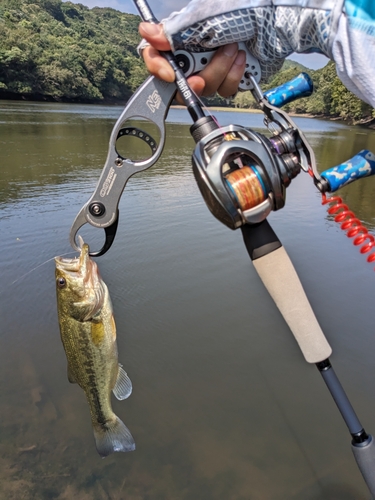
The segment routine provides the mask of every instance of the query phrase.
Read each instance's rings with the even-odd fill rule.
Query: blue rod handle
[[[337,166],[327,170],[321,173],[321,176],[327,180],[330,187],[329,192],[333,192],[346,185],[358,179],[375,174],[375,155],[368,150],[363,150],[349,160]]]
[[[267,99],[272,106],[281,107],[286,104],[295,100],[302,97],[306,97],[311,95],[313,91],[313,83],[311,77],[306,73],[300,73],[299,75],[290,81],[282,85],[268,91],[263,94]]]

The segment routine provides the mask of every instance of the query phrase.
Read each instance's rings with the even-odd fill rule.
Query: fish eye
[[[64,288],[66,284],[66,280],[62,277],[60,277],[59,279],[58,277],[57,284],[59,288]]]

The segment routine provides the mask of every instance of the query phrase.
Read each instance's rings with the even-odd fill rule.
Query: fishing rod
[[[331,348],[317,320],[295,269],[284,247],[266,219],[271,210],[283,208],[285,200],[285,189],[300,170],[304,170],[312,176],[315,184],[322,193],[334,191],[358,178],[375,173],[375,157],[371,152],[364,150],[345,163],[319,174],[317,170],[314,153],[303,134],[287,114],[270,103],[275,102],[279,107],[303,94],[307,95],[312,82],[307,78],[299,76],[295,80],[263,94],[256,81],[252,79],[254,96],[265,115],[265,124],[275,135],[269,139],[262,135],[241,127],[232,125],[225,127],[220,132],[230,134],[231,138],[218,144],[218,134],[214,131],[199,141],[192,156],[193,168],[196,180],[207,205],[215,217],[231,229],[241,228],[245,246],[258,274],[292,332],[307,362],[316,365],[351,434],[351,448],[358,466],[371,493],[375,497],[375,447],[373,437],[366,432],[359,420],[330,362]]]
[[[186,77],[207,66],[216,50],[197,53],[182,51],[161,53],[170,63],[176,74],[176,82],[168,83],[151,76],[136,91],[115,124],[110,138],[108,156],[95,191],[74,220],[70,233],[70,241],[73,249],[80,250],[76,240],[79,229],[86,223],[105,230],[105,240],[103,248],[89,255],[100,256],[107,252],[113,243],[117,231],[119,214],[118,205],[128,179],[134,174],[153,166],[161,155],[165,140],[165,119],[176,92],[180,91],[193,122],[190,131],[196,143],[192,156],[193,173],[201,193],[209,209],[216,218],[232,230],[240,228],[245,246],[257,272],[293,334],[307,362],[316,365],[345,422],[351,435],[351,448],[358,466],[371,493],[375,497],[375,447],[373,437],[364,430],[330,362],[331,348],[317,320],[295,269],[284,247],[266,219],[269,214],[284,207],[286,189],[301,170],[308,173],[326,201],[326,195],[361,177],[375,173],[375,156],[365,149],[346,162],[319,174],[314,153],[303,133],[286,113],[279,108],[298,98],[311,95],[313,88],[311,79],[304,72],[291,81],[264,94],[258,85],[261,75],[259,63],[242,43],[241,47],[246,53],[246,69],[238,90],[250,90],[265,116],[264,123],[271,135],[267,137],[248,128],[236,125],[220,127],[212,116],[206,115],[201,104],[189,86]],[[143,161],[134,161],[119,154],[116,145],[118,139],[124,136],[136,137],[147,144],[151,151],[151,157]],[[137,127],[125,126],[125,122],[136,117],[151,121],[160,130],[159,144],[145,131]],[[145,0],[134,0],[143,21],[157,23],[156,19]],[[353,219],[349,223],[361,234],[357,237],[371,240],[367,246],[373,247],[371,239]]]

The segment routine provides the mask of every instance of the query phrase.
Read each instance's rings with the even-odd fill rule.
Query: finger
[[[243,77],[245,69],[246,61],[246,55],[244,51],[239,51],[237,56],[229,72],[217,91],[222,97],[227,97],[231,96],[237,92],[240,82]]]
[[[238,48],[237,43],[232,43],[218,49],[210,63],[200,72],[200,76],[206,81],[206,87],[205,85],[204,95],[210,95],[216,92],[218,88],[222,85],[232,67],[233,64],[238,54]]]
[[[139,31],[140,35],[156,49],[160,51],[164,51],[171,50],[171,46],[164,33],[162,26],[159,24],[154,24],[146,22],[141,22],[139,26]]]
[[[150,73],[155,76],[165,81],[169,82],[173,82],[175,79],[175,75],[173,70],[165,58],[161,56],[159,52],[152,46],[148,46],[143,49],[142,54],[147,68]]]

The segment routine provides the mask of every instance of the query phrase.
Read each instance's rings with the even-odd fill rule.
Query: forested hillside
[[[370,123],[375,117],[375,112],[373,108],[359,99],[345,87],[337,76],[334,63],[330,62],[322,69],[315,71],[302,67],[299,64],[292,61],[286,61],[281,71],[276,74],[267,84],[263,86],[263,91],[273,88],[286,82],[292,79],[299,74],[301,70],[306,72],[311,76],[314,83],[314,93],[309,98],[302,98],[287,105],[282,108],[289,112],[300,113],[335,118],[340,118],[347,121],[357,123]],[[256,108],[257,106],[250,93],[247,92],[243,93],[239,93],[234,100],[234,106],[242,108]]]
[[[0,99],[25,99],[94,102],[125,102],[147,76],[147,72],[135,49],[139,42],[138,25],[140,20],[138,16],[122,13],[110,8],[88,8],[82,5],[58,0],[0,0]],[[336,76],[334,64],[330,63],[324,68],[317,71],[307,70],[313,79],[315,87],[313,96],[299,100],[286,106],[286,111],[341,118],[352,122],[369,123],[375,116],[374,110],[347,90]],[[291,61],[286,61],[283,67],[264,88],[265,90],[281,84],[297,75],[304,67]],[[237,95],[230,105],[243,108],[255,108],[256,104],[248,91]],[[207,101],[213,105],[229,105],[225,100],[217,96]]]
[[[97,8],[89,9],[83,5],[57,0],[0,0],[0,98],[22,95],[28,98],[59,100],[95,101],[117,99],[127,99],[147,75],[143,62],[137,56],[136,47],[139,43],[138,26],[140,17],[119,12],[109,8]]]

